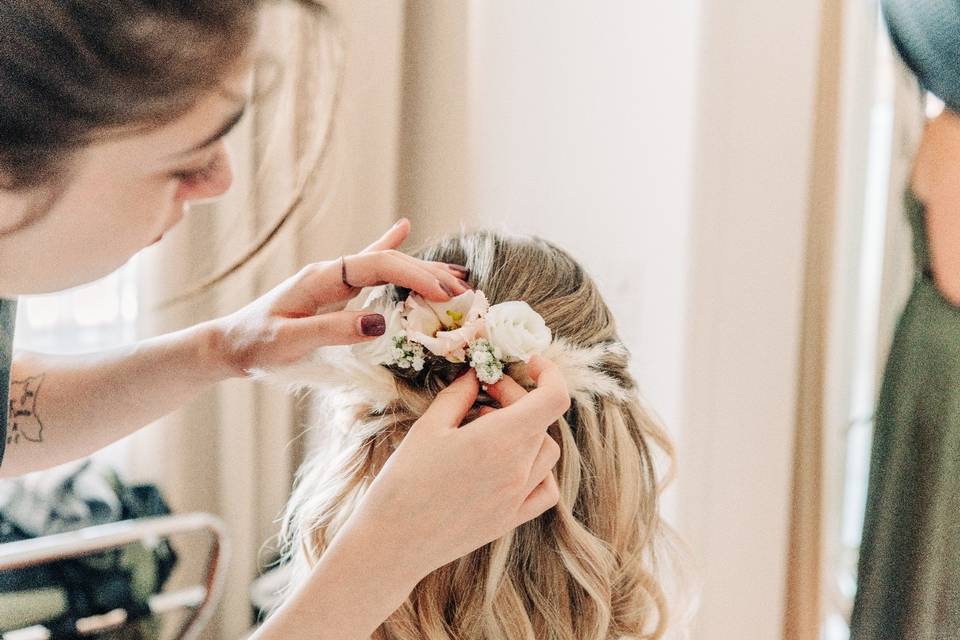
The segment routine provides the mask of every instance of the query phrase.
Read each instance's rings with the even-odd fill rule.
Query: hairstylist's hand
[[[244,376],[249,369],[284,365],[296,361],[321,346],[350,344],[374,339],[386,330],[382,315],[361,311],[343,311],[346,304],[362,287],[390,283],[412,289],[430,300],[444,301],[467,290],[462,266],[423,261],[396,251],[410,233],[410,222],[403,218],[375,242],[359,253],[344,257],[348,286],[343,283],[341,259],[310,264],[252,303],[229,315],[214,321],[218,355],[231,376]]]
[[[391,550],[391,556],[419,579],[438,568],[498,538],[557,504],[558,490],[552,471],[560,455],[560,448],[546,430],[570,407],[570,397],[564,380],[555,364],[541,357],[532,358],[528,371],[538,387],[528,393],[511,380],[502,380],[497,391],[506,407],[490,411],[460,429],[460,423],[477,398],[478,382],[473,369],[440,392],[428,411],[417,421],[375,479],[360,505],[345,525],[344,531],[360,529],[380,546]]]

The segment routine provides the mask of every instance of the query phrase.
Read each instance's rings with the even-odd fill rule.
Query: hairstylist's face
[[[54,291],[88,282],[115,270],[141,249],[156,242],[188,213],[190,203],[213,199],[227,191],[233,181],[229,153],[221,137],[239,119],[249,99],[252,85],[251,66],[244,60],[220,86],[200,100],[189,113],[159,129],[96,142],[80,151],[65,190],[48,211],[33,222],[17,230],[18,222],[29,215],[30,205],[42,204],[42,197],[0,194],[0,295]]]

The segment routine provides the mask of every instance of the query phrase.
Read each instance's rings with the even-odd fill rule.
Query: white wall
[[[677,522],[702,567],[705,584],[695,638],[709,640],[780,638],[782,626],[802,282],[819,9],[817,0],[786,4],[752,0],[606,1],[587,3],[564,0],[466,0],[457,3],[408,1],[400,196],[401,212],[414,218],[419,238],[475,223],[540,234],[568,248],[593,272],[618,319],[623,337],[634,354],[637,379],[679,444],[680,481],[669,496],[668,515]]]
[[[591,3],[544,0],[520,3],[507,0],[455,3],[409,2],[408,55],[401,212],[413,216],[421,237],[457,228],[457,221],[539,234],[568,248],[592,270],[620,322],[621,334],[636,356],[636,373],[652,402],[671,426],[679,421],[682,336],[690,206],[691,124],[693,118],[697,11],[695,0],[666,3],[628,2]]]
[[[680,470],[681,522],[684,533],[704,563],[705,585],[697,639],[782,638],[793,441],[795,424],[806,224],[809,200],[820,8],[818,0],[775,4],[764,0],[712,0],[704,4],[701,29],[701,62],[696,130],[695,217],[691,252],[686,377],[684,383],[684,467]]]

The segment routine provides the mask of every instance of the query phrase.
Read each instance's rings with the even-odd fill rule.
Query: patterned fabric
[[[2,464],[3,457],[7,440],[7,427],[10,410],[9,396],[10,368],[12,363],[14,326],[16,315],[16,300],[4,299],[0,298],[0,407],[3,407],[0,411],[0,464]]]
[[[954,111],[960,111],[960,0],[883,0],[882,5],[891,38],[901,56],[925,88],[940,98]]]

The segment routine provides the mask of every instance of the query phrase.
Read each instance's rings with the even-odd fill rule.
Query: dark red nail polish
[[[382,336],[385,332],[386,328],[384,315],[378,314],[369,314],[361,317],[360,322],[361,334],[365,336]]]

